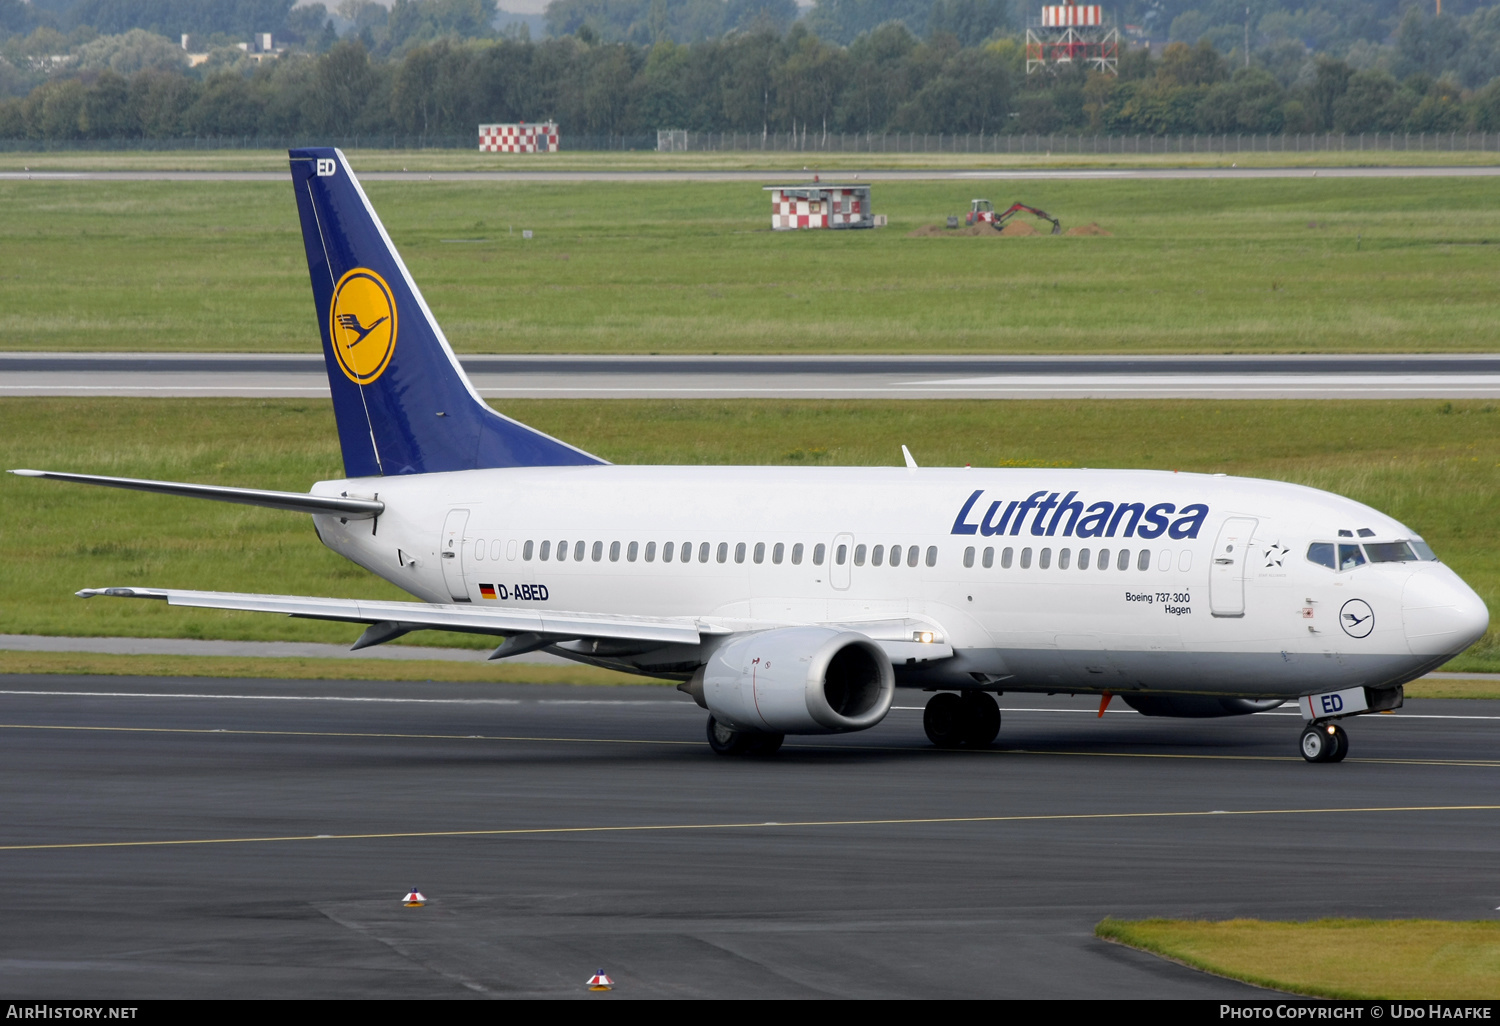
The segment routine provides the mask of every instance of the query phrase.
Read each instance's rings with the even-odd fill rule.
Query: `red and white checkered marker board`
[[[1097,26],[1102,25],[1102,5],[1051,5],[1042,7],[1042,27],[1074,27]]]
[[[866,218],[868,201],[866,190],[832,186],[825,189],[771,189],[772,209],[772,229],[777,230],[812,228],[827,228],[858,223]]]
[[[480,152],[513,153],[557,152],[559,148],[559,133],[556,123],[527,124],[513,124],[479,125],[479,148]]]
[[[614,985],[612,979],[606,975],[602,969],[601,969],[587,981],[587,986],[594,987],[611,987]]]
[[[410,906],[420,905],[424,904],[427,900],[422,893],[414,889],[403,898],[403,904]]]

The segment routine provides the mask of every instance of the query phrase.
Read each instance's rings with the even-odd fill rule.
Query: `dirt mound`
[[[1102,228],[1095,222],[1091,222],[1090,224],[1067,229],[1063,234],[1073,236],[1110,236],[1114,234]]]
[[[1030,223],[1019,221],[1012,221],[1004,227],[1000,234],[1007,237],[1028,236],[1034,236],[1041,233]]]

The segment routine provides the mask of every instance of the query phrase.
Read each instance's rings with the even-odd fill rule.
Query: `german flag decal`
[[[482,599],[495,600],[497,597],[496,590],[493,584],[484,583],[480,583],[479,588]]]

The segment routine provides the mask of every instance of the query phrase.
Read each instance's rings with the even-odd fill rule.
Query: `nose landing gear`
[[[1341,726],[1332,722],[1315,722],[1307,727],[1301,735],[1299,746],[1302,755],[1305,760],[1312,763],[1335,763],[1343,761],[1348,752],[1349,744],[1347,734]]]
[[[923,720],[924,729],[932,743],[942,748],[983,748],[993,742],[1001,727],[1001,712],[993,697],[986,692],[966,691],[958,694],[945,692],[934,695],[925,708]]]

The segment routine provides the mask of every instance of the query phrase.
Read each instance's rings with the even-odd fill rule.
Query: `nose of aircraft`
[[[1403,624],[1409,647],[1417,655],[1457,654],[1483,636],[1489,625],[1489,614],[1483,600],[1460,578],[1445,566],[1430,566],[1417,571],[1408,579],[1403,592]]]

